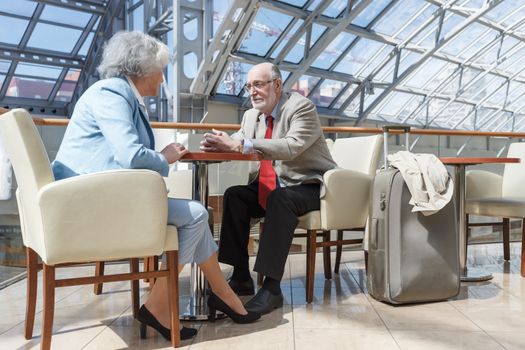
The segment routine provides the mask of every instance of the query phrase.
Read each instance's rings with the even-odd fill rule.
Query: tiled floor
[[[328,282],[323,279],[322,260],[318,257],[314,304],[306,305],[304,298],[305,256],[299,254],[290,256],[282,285],[286,303],[283,308],[263,317],[259,322],[249,325],[237,325],[228,320],[222,320],[212,324],[206,322],[191,325],[200,329],[195,340],[182,343],[184,349],[301,349],[385,349],[484,349],[525,349],[525,279],[519,276],[520,243],[512,243],[512,262],[503,263],[501,244],[469,246],[469,263],[482,265],[494,273],[494,278],[491,282],[463,284],[459,296],[446,302],[394,307],[373,300],[366,292],[366,282],[362,252],[344,252],[341,273]],[[61,288],[57,292],[53,341],[53,349],[168,349],[170,344],[151,331],[147,340],[139,339],[139,326],[130,313],[129,283],[104,284],[104,295],[94,296],[91,286]],[[39,299],[34,336],[30,342],[23,338],[23,328],[25,301],[25,279],[0,291],[0,349],[38,349],[41,320],[41,305]],[[61,275],[75,275],[94,272],[90,266],[62,269]],[[188,273],[181,277],[181,294],[188,290]],[[110,269],[127,270],[125,265],[112,265]]]

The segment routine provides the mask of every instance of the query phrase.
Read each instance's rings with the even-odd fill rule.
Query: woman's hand
[[[177,161],[184,155],[189,152],[188,151],[182,144],[178,143],[169,143],[161,152],[161,154],[165,157],[169,164],[171,164]]]

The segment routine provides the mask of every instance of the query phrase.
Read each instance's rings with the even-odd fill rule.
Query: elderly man
[[[298,93],[282,93],[282,78],[279,70],[274,64],[264,63],[255,66],[250,70],[245,88],[249,93],[253,107],[244,114],[240,130],[231,136],[216,130],[205,135],[200,148],[205,151],[230,151],[246,153],[258,152],[263,159],[250,168],[249,185],[231,187],[224,194],[224,209],[219,250],[219,261],[234,266],[230,287],[241,296],[254,294],[254,286],[249,269],[249,258],[247,250],[250,227],[250,218],[266,218],[254,270],[263,274],[265,278],[261,289],[244,307],[265,314],[283,305],[283,298],[280,283],[288,253],[298,221],[297,217],[320,208],[323,174],[336,166],[327,147],[315,106],[312,102]]]

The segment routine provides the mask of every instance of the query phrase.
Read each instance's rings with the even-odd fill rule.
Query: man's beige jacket
[[[308,183],[323,183],[323,173],[337,166],[331,156],[324,137],[315,105],[308,99],[297,93],[284,93],[281,98],[278,105],[278,114],[275,118],[273,129],[272,139],[264,139],[266,129],[265,116],[259,111],[253,108],[245,112],[241,125],[241,129],[231,136],[237,139],[251,139],[255,151],[261,154],[264,159],[271,159],[277,175],[286,186],[290,186]],[[259,169],[259,162],[251,162],[249,172],[249,184],[257,179]],[[321,198],[324,194],[324,186],[321,185]]]

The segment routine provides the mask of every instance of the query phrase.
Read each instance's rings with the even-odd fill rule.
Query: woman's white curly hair
[[[154,38],[141,32],[135,31],[119,31],[104,45],[103,52],[102,61],[97,69],[102,78],[109,78],[123,75],[131,77],[141,77],[163,69],[168,64],[169,58],[169,49],[165,44]]]

